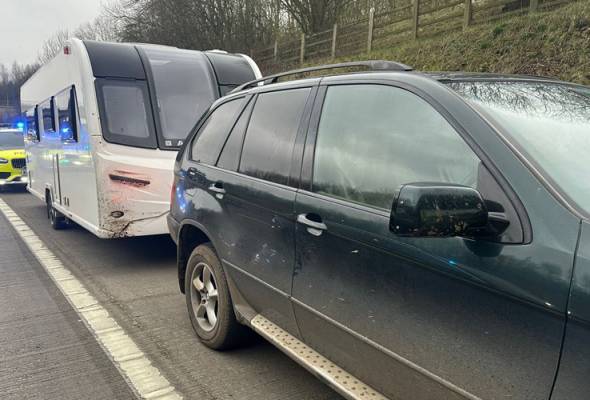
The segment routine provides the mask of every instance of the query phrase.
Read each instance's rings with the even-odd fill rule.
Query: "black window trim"
[[[57,132],[56,109],[55,110],[54,95],[40,102],[36,107],[38,110],[39,106],[41,108],[41,112],[39,115],[38,127],[41,126],[43,128],[38,130],[39,141],[41,141],[42,133],[46,133],[47,131],[45,126],[43,112],[42,113],[43,107],[41,106],[49,100],[50,111],[52,119],[52,124],[53,132]],[[40,121],[40,125],[39,124]]]
[[[25,119],[27,120],[27,133],[28,135],[29,125],[29,115],[26,115],[30,112],[32,112],[32,117],[35,129],[35,135],[33,135],[33,137],[32,141],[36,143],[40,142],[41,134],[39,127],[40,127],[39,120],[38,109],[38,105],[34,105],[34,106],[30,108],[24,112]],[[28,136],[28,140],[32,140],[30,136]]]
[[[106,142],[114,144],[138,148],[157,149],[157,139],[154,126],[153,111],[149,94],[149,90],[147,81],[127,78],[112,78],[95,78],[95,89],[101,125],[101,131],[102,137]],[[141,89],[144,93],[146,101],[146,113],[149,137],[143,138],[135,138],[123,135],[113,134],[108,131],[108,118],[106,114],[105,103],[102,88],[107,85],[112,84],[124,86],[125,82],[128,86],[130,84]]]
[[[75,85],[71,85],[70,92],[71,109],[70,112],[71,117],[74,122],[72,125],[73,133],[73,141],[79,142],[80,123],[79,116],[78,104],[77,93]]]
[[[34,115],[36,127],[36,141],[39,142],[41,141],[42,129],[41,130],[42,124],[40,118],[39,109],[39,105],[36,105],[34,109]]]
[[[71,85],[66,88],[62,90],[52,97],[54,98],[61,95],[67,91],[69,96],[68,101],[68,112],[69,112],[71,121],[73,121],[71,128],[72,128],[72,139],[60,139],[64,143],[75,143],[79,142],[79,138],[78,134],[79,130],[78,111],[78,105],[76,95],[75,85]],[[58,107],[55,107],[55,111],[57,116],[56,121],[57,129],[61,131],[59,115],[59,111]],[[54,107],[55,105],[55,99],[54,101]]]
[[[138,55],[144,71],[147,85],[147,91],[149,102],[149,106],[151,113],[151,121],[153,125],[156,144],[156,147],[166,151],[171,149],[164,147],[164,138],[162,134],[162,130],[156,94],[155,83],[150,63],[146,53],[138,46],[133,46],[138,54]]]
[[[255,96],[249,95],[245,101],[244,108],[237,113],[233,124],[230,130],[228,135],[225,140],[220,152],[215,163],[215,166],[221,168],[218,165],[224,150],[241,117],[244,115],[247,120],[245,126],[243,127],[241,141],[238,152],[238,159],[237,168],[238,170],[240,165],[243,146],[244,144],[246,131],[250,121],[256,100]],[[243,114],[247,112],[247,115]]]
[[[235,100],[244,99],[242,106],[238,108],[233,116],[233,121],[223,145],[216,159],[215,164],[216,165],[231,132],[238,120],[240,115],[250,102],[252,96],[244,94],[239,96],[233,96],[213,104],[200,119],[193,131],[187,138],[185,144],[187,147],[187,158],[190,162],[202,165],[212,166],[210,164],[202,163],[193,159],[193,152],[194,142],[198,137],[202,129],[212,114],[214,112],[223,105]]]
[[[500,188],[509,200],[517,215],[523,231],[523,241],[515,245],[529,244],[532,240],[532,229],[529,217],[523,204],[500,170],[492,160],[476,142],[468,132],[446,108],[426,92],[415,86],[397,79],[356,79],[332,81],[326,82],[323,78],[319,83],[319,89],[314,106],[311,119],[304,146],[303,163],[301,169],[301,182],[299,189],[312,196],[319,196],[343,202],[350,206],[358,208],[359,204],[330,196],[325,196],[312,191],[313,173],[313,167],[315,156],[315,148],[321,115],[327,91],[330,86],[373,85],[389,86],[408,91],[425,101],[431,106],[449,123],[488,170]],[[381,215],[384,209],[369,205],[361,205],[363,209],[367,207],[372,209],[374,213]],[[473,110],[465,101],[461,99],[466,106]],[[447,90],[458,96],[449,88],[445,86]],[[509,245],[513,243],[505,243]]]

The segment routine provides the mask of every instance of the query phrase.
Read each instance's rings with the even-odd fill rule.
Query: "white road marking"
[[[139,397],[150,400],[177,400],[183,398],[170,383],[150,361],[123,329],[109,314],[107,310],[88,292],[84,286],[43,243],[39,238],[28,226],[4,201],[0,198],[0,210],[11,224],[72,306],[130,386]]]

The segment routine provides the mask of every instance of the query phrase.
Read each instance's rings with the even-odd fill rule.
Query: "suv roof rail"
[[[270,84],[276,83],[278,79],[287,76],[317,71],[333,69],[356,67],[365,67],[372,71],[411,71],[414,69],[407,65],[398,62],[383,60],[367,60],[363,61],[357,61],[331,64],[302,68],[279,73],[271,75],[247,82],[235,88],[231,93],[235,93],[246,89],[259,83]]]

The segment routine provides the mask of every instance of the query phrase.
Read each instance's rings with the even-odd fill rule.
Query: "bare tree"
[[[41,53],[40,60],[44,62],[53,56],[63,45],[65,38],[73,36],[85,39],[155,43],[195,49],[208,49],[215,48],[247,53],[252,48],[266,46],[277,38],[292,35],[296,29],[309,34],[331,29],[335,22],[344,22],[368,15],[370,9],[375,8],[378,12],[388,10],[399,2],[407,2],[412,0],[110,0],[105,6],[102,15],[91,23],[82,26],[73,32],[59,32],[46,42]]]
[[[73,37],[85,40],[114,41],[118,41],[120,37],[120,25],[117,20],[113,18],[107,10],[103,10],[102,14],[90,22],[81,25],[73,31],[65,29],[56,32],[44,42],[39,52],[37,59],[38,63],[43,64],[52,59],[56,54],[62,50],[67,40]]]
[[[277,5],[277,0],[124,0],[118,5],[110,8],[111,16],[122,22],[121,37],[122,41],[136,41],[174,45],[181,47],[199,49],[220,48],[231,51],[245,51],[251,47],[270,41],[273,36],[273,30],[276,20],[273,4]]]
[[[338,19],[340,15],[351,2],[351,0],[316,0],[312,1],[306,0],[281,0],[282,6],[298,24],[301,30],[307,34],[329,30]]]
[[[10,68],[3,64],[0,64],[0,104],[13,107],[17,112],[20,108],[20,87],[38,68],[38,64],[33,64],[21,65],[14,61]]]

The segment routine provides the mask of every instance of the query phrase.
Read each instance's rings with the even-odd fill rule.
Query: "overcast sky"
[[[102,0],[0,0],[0,63],[11,63],[16,60],[20,63],[29,63],[35,60],[44,40],[55,32],[61,29],[73,30],[80,25],[93,19],[100,13]]]

